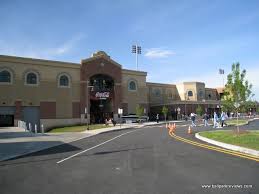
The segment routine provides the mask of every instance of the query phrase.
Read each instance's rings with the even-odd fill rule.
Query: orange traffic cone
[[[173,135],[171,134],[175,133],[176,128],[176,124],[175,123],[173,124],[168,124],[167,127],[169,135]]]
[[[189,126],[188,130],[188,134],[191,134],[192,132],[191,126]]]
[[[166,128],[168,131],[169,132],[170,132],[171,124],[169,122],[167,125],[166,123]]]

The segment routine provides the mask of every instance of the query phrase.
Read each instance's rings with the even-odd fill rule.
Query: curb
[[[200,135],[198,134],[200,133],[195,133],[195,137],[200,140],[217,146],[225,148],[231,150],[236,151],[240,151],[238,152],[249,154],[254,156],[259,157],[259,151],[247,148],[246,148],[239,146],[234,145],[221,142],[217,141],[204,137]]]

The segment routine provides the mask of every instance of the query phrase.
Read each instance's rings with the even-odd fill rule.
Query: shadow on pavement
[[[138,148],[128,149],[116,150],[110,151],[98,152],[88,155],[84,155],[84,156],[99,155],[109,154],[113,153],[124,152],[137,150],[148,149],[153,148],[151,147],[144,147],[142,148]]]
[[[0,154],[2,158],[10,156],[10,158],[13,154],[14,158],[8,159],[3,161],[7,161],[19,159],[29,157],[40,156],[45,155],[49,155],[74,151],[77,151],[81,149],[70,144],[64,144],[63,142],[59,141],[34,141],[32,142],[20,142],[4,143],[0,143]],[[28,152],[32,151],[35,150],[35,152],[26,154],[24,155],[15,157],[15,155],[19,155]],[[23,149],[19,152],[19,147]],[[44,149],[45,150],[38,151],[36,151],[40,149]]]
[[[0,139],[4,139],[17,138],[29,137],[44,136],[49,136],[46,134],[42,134],[38,133],[36,134],[28,132],[0,132]]]
[[[51,148],[49,149],[26,155],[1,162],[0,161],[0,166],[8,166],[17,165],[34,163],[50,161],[63,159],[65,157],[63,156],[49,158],[37,159],[33,158],[32,160],[23,161],[15,162],[15,160],[25,158],[31,156],[40,156],[44,154],[40,153],[41,152],[46,152],[47,150],[53,152],[53,153],[57,153],[58,152],[51,149],[53,148]],[[147,149],[151,149],[153,147],[144,147],[140,148],[136,148],[128,149],[116,150],[100,152],[96,152],[92,154],[88,154],[76,156],[75,158],[91,157],[92,156],[109,154],[123,152],[139,150]],[[72,146],[68,144],[64,144],[59,146],[65,147],[61,149],[68,149],[67,152],[72,151],[78,150],[79,148]],[[60,147],[58,146],[54,147],[56,148]],[[7,163],[7,162],[11,162],[12,163]],[[73,149],[76,148],[78,149]],[[13,160],[14,162],[12,162]]]

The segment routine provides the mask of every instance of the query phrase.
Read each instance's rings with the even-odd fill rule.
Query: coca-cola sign
[[[96,92],[95,95],[96,98],[109,98],[110,94],[110,92]]]

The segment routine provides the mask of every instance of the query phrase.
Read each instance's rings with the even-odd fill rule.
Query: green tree
[[[168,113],[168,109],[165,105],[164,107],[163,105],[162,112],[165,118],[165,122],[166,120],[166,118]]]
[[[248,102],[251,98],[253,95],[251,90],[252,88],[252,84],[248,84],[250,83],[245,79],[246,74],[246,70],[245,69],[241,71],[240,68],[240,64],[235,62],[232,66],[232,71],[227,77],[227,83],[225,86],[222,102],[224,112],[225,111],[241,111],[243,112],[247,106]]]
[[[201,106],[199,104],[198,107],[196,109],[196,113],[200,116],[201,116],[205,113],[204,112]]]
[[[137,105],[136,110],[136,114],[138,117],[140,122],[141,117],[144,115],[144,107],[143,107],[139,105]]]
[[[250,110],[255,109],[257,105],[256,102],[256,101],[249,100],[245,102],[243,108],[242,106],[243,110],[241,111],[246,112],[250,112]]]

